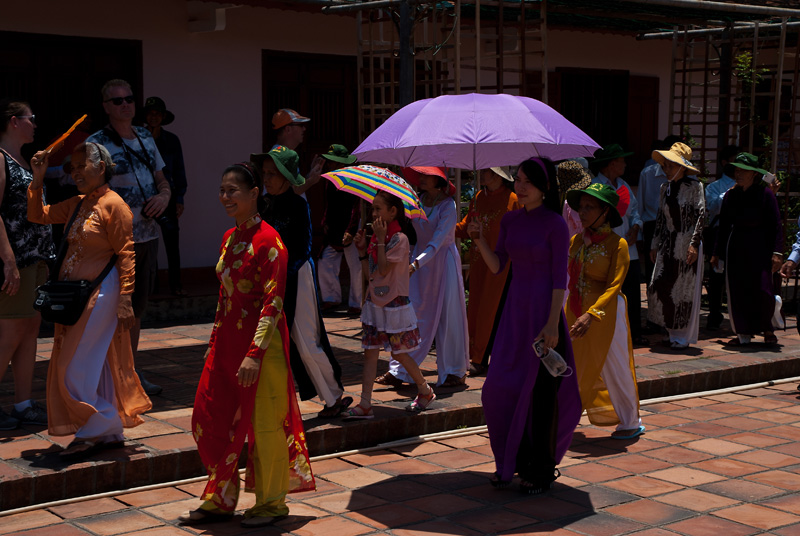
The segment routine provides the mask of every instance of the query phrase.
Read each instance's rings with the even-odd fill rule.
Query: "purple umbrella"
[[[578,157],[591,157],[600,146],[587,135],[557,112],[542,102],[529,98],[503,94],[474,94],[446,95],[414,102],[397,111],[380,126],[352,153],[362,162],[378,162],[403,166],[441,166],[466,169],[483,169],[496,166],[515,165],[530,157],[543,157],[555,161]]]

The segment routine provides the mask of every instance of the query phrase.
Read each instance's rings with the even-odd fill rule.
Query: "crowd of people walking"
[[[302,173],[297,149],[311,119],[287,108],[273,115],[276,144],[222,171],[218,199],[234,226],[223,235],[215,270],[220,283],[218,304],[193,410],[192,431],[209,478],[199,507],[181,516],[182,523],[196,524],[228,520],[235,511],[240,491],[239,456],[247,441],[246,489],[256,491],[256,504],[245,512],[245,527],[267,526],[287,514],[286,493],[315,489],[297,401],[318,396],[325,406],[319,418],[374,419],[373,384],[397,387],[413,382],[417,392],[405,409],[415,414],[431,408],[441,390],[465,388],[467,376],[486,375],[482,401],[496,466],[490,485],[503,489],[519,474],[521,492],[538,495],[550,488],[584,409],[593,425],[616,427],[610,437],[630,441],[646,431],[640,415],[633,347],[650,343],[644,336],[657,325],[671,351],[683,351],[698,340],[704,252],[712,268],[708,328],[719,329],[722,289],[727,292],[734,347],[749,344],[756,335],[775,345],[776,272],[788,278],[800,260],[800,239],[784,264],[781,221],[776,198],[756,157],[732,147],[720,152],[723,175],[704,189],[689,146],[676,139],[652,152],[652,163],[641,172],[637,193],[623,178],[630,153],[617,143],[601,148],[590,161],[529,158],[516,166],[475,170],[479,188],[464,215],[448,168],[410,166],[401,172],[418,193],[421,217],[409,219],[403,199],[389,191],[377,191],[367,212],[355,198],[326,181],[325,246],[319,259],[313,257],[311,213],[304,193],[325,175],[357,163],[346,147],[335,142]],[[49,168],[63,169],[47,150],[36,152],[29,164],[22,156],[22,147],[33,142],[35,115],[27,102],[3,101],[0,110],[0,254],[3,275],[0,296],[0,377],[13,366],[16,401],[10,415],[0,410],[0,430],[14,429],[20,423],[46,425],[51,435],[76,435],[60,456],[68,462],[123,444],[123,428],[138,425],[160,389],[135,370],[141,317],[155,282],[159,236],[168,250],[171,292],[181,295],[178,219],[183,212],[186,181],[180,141],[161,127],[175,119],[161,99],[151,96],[144,107],[147,128],[137,125],[133,92],[127,81],[111,80],[100,91],[109,124],[72,147],[68,171],[79,195],[46,204],[43,184]],[[33,306],[35,290],[48,279],[48,262],[52,281],[87,281],[91,292],[73,324],[57,324],[48,375],[46,408],[30,396],[40,316]],[[322,311],[346,301],[348,313],[361,316],[364,359],[360,401],[345,395],[339,365],[328,341]],[[419,366],[435,347],[437,380],[430,386]],[[642,259],[645,263],[648,328],[641,321]],[[350,290],[344,294],[338,276],[343,256],[350,272]],[[471,241],[465,278],[457,239]],[[390,353],[389,370],[378,376],[380,350]],[[60,246],[56,248],[49,226],[65,225]]]

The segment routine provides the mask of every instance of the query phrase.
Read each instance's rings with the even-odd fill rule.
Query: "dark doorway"
[[[46,146],[48,142],[63,132],[81,115],[88,114],[92,122],[91,128],[97,130],[103,126],[106,120],[101,103],[100,89],[107,80],[120,77],[130,83],[137,98],[137,106],[142,105],[142,57],[141,42],[133,40],[89,38],[0,31],[0,96],[28,101],[37,117],[36,141],[25,148],[29,156]]]
[[[569,68],[557,68],[554,77],[558,84],[551,84],[559,88],[557,108],[564,116],[588,134],[602,147],[615,142],[634,154],[627,159],[628,165],[624,178],[633,186],[638,184],[639,173],[650,154],[650,148],[658,133],[658,77],[632,76],[628,71]]]
[[[309,168],[314,155],[326,152],[332,143],[344,144],[351,152],[359,143],[357,131],[358,120],[357,97],[356,58],[351,56],[294,53],[264,50],[262,56],[263,120],[262,118],[264,147],[268,149],[275,143],[275,137],[271,124],[272,115],[280,108],[290,108],[310,118],[304,141],[298,148],[301,172],[305,173]],[[324,210],[324,187],[316,185],[306,192],[311,209],[314,232],[314,254],[318,254],[321,248],[321,221]]]

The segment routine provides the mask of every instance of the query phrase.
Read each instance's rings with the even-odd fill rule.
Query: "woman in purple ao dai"
[[[544,493],[559,474],[556,467],[566,452],[581,415],[581,403],[574,369],[575,364],[562,310],[566,286],[569,239],[567,227],[561,215],[555,168],[549,160],[532,159],[521,163],[515,177],[515,190],[522,208],[504,215],[496,248],[493,252],[482,235],[477,240],[477,246],[492,273],[499,273],[507,263],[511,263],[510,282],[492,351],[492,361],[482,393],[482,401],[496,467],[491,483],[494,487],[507,487],[517,472],[520,477],[520,491],[529,494]],[[532,344],[542,337],[546,351],[553,347],[564,359],[570,369],[554,378],[534,351]],[[472,223],[469,232],[480,232],[480,225]]]

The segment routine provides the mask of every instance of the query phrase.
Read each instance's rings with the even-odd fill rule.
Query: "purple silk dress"
[[[482,401],[498,475],[501,480],[510,480],[517,471],[525,479],[531,478],[531,473],[551,474],[567,450],[581,415],[581,404],[571,343],[562,313],[559,329],[559,342],[556,349],[572,369],[572,375],[552,378],[533,351],[532,343],[547,322],[554,289],[566,289],[569,240],[567,225],[561,215],[542,205],[530,212],[524,209],[509,212],[502,218],[500,234],[495,250],[502,268],[511,261],[510,283],[491,353],[491,363],[482,393]]]

